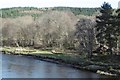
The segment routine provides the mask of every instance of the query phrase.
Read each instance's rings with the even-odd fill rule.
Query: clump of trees
[[[14,46],[20,46],[25,47],[29,46],[36,48],[52,48],[67,49],[74,48],[74,37],[75,25],[77,21],[77,17],[72,13],[68,12],[54,11],[52,12],[48,12],[41,16],[42,17],[36,18],[34,21],[34,18],[30,16],[19,17],[15,18],[3,18],[2,23],[3,27],[2,25],[3,44],[4,43],[3,45]]]
[[[44,28],[43,29],[43,31],[42,29],[41,27],[40,30],[42,30],[41,32],[43,32],[40,34],[44,34],[43,37],[45,38],[42,38],[46,40],[43,40],[47,42],[43,43],[47,45],[45,46],[57,47],[61,49],[62,47],[63,49],[65,45],[66,46],[66,48],[68,47],[67,44],[71,44],[69,45],[69,47],[72,47],[70,45],[74,45],[73,44],[74,37],[73,34],[75,29],[74,25],[76,24],[77,19],[74,15],[73,13],[63,12],[53,11],[53,12],[45,14],[45,15],[38,20],[38,25],[39,25]]]

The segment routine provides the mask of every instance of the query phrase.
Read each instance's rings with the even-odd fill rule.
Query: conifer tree
[[[105,2],[104,3],[101,7],[100,11],[101,15],[97,16],[96,15],[96,20],[97,24],[96,27],[97,33],[96,37],[98,42],[99,42],[100,46],[107,46],[108,48],[109,49],[105,50],[111,54],[113,54],[113,48],[116,48],[117,46],[117,36],[116,38],[117,33],[118,32],[116,32],[118,28],[117,28],[115,24],[116,22],[115,21],[115,17],[113,15],[113,10],[110,4]]]
[[[120,7],[116,12],[117,14],[116,18],[116,22],[117,32],[116,30],[117,36],[117,51],[119,51],[120,49]]]

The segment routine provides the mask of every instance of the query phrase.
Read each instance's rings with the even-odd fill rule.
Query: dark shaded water
[[[0,62],[2,62],[2,77],[5,78],[97,78],[102,77],[101,75],[97,74],[91,72],[83,71],[69,67],[57,64],[47,62],[33,59],[34,58],[31,58],[23,56],[19,56],[9,55],[3,54],[2,57],[2,59],[0,59]]]

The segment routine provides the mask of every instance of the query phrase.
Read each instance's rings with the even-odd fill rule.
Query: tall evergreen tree
[[[96,37],[98,42],[99,42],[100,46],[108,46],[108,47],[107,51],[111,54],[113,54],[113,48],[116,48],[117,46],[117,39],[116,34],[117,36],[116,30],[118,29],[115,24],[115,17],[113,15],[113,10],[110,4],[105,2],[104,3],[101,7],[101,10],[100,8],[101,15],[97,16],[96,15],[96,20],[97,24],[96,27],[97,33]]]
[[[116,22],[117,32],[116,30],[117,34],[117,40],[118,38],[117,45],[117,51],[119,51],[120,49],[120,7],[116,12],[117,14],[116,18]]]

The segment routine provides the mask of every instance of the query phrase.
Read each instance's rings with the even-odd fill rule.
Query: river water
[[[84,71],[76,69],[66,66],[58,64],[51,63],[39,60],[34,59],[30,57],[20,56],[10,55],[2,54],[2,59],[0,59],[0,62],[2,62],[2,78],[101,78],[102,76],[98,74],[86,71]]]

